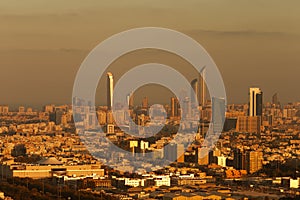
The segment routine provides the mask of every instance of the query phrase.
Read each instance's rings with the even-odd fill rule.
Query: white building
[[[290,179],[290,188],[298,189],[299,187],[299,182],[300,178],[296,179]]]
[[[159,187],[162,186],[171,186],[171,178],[169,176],[165,176],[161,175],[163,176],[154,176],[153,179],[154,177],[155,186]]]
[[[227,157],[221,156],[216,157],[218,158],[218,165],[224,167],[226,167],[226,163]]]

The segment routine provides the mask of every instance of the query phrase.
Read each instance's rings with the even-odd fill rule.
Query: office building
[[[179,117],[180,115],[180,105],[178,99],[173,97],[172,99],[171,97],[171,117]]]
[[[259,151],[251,151],[246,153],[246,165],[248,173],[252,174],[262,169],[263,163],[262,165],[263,157],[263,152]]]
[[[205,67],[201,70],[200,75],[201,75],[199,79],[200,80],[201,92],[200,104],[201,106],[205,106],[206,96],[206,88],[205,79],[206,71],[206,67]]]
[[[192,113],[191,107],[191,103],[189,97],[185,97],[184,101],[183,101],[182,116],[185,118],[183,119],[190,118],[191,116],[191,111]]]
[[[260,88],[250,88],[249,99],[249,116],[262,116],[263,104],[263,93]]]
[[[219,98],[213,97],[212,100],[212,116],[213,132],[216,133],[221,133],[223,129],[223,127],[225,120],[225,99],[223,98]]]
[[[191,94],[191,103],[193,107],[198,107],[199,103],[198,101],[200,100],[199,93],[199,84],[198,79],[195,79],[191,81],[191,85],[192,89]],[[194,96],[193,94],[194,92]]]
[[[261,117],[259,116],[239,116],[237,122],[236,130],[237,132],[248,133],[260,133]]]
[[[111,110],[113,106],[113,89],[114,85],[113,74],[110,72],[108,72],[107,75],[107,102],[108,110]]]
[[[240,149],[236,148],[238,149],[234,149],[233,152],[234,158],[233,163],[233,167],[237,170],[246,170],[246,155],[244,151]]]
[[[209,156],[210,158],[209,154],[210,154],[209,148],[203,147],[202,148],[198,148],[198,164],[201,165],[208,165],[209,163]]]
[[[53,122],[55,122],[56,125],[61,125],[62,123],[62,117],[64,113],[65,112],[61,110],[57,110],[49,114],[49,120]]]
[[[184,145],[180,144],[177,144],[171,143],[164,147],[164,159],[165,159],[172,162],[178,161],[179,162],[184,162]]]
[[[128,105],[130,110],[134,108],[134,94],[132,91],[131,93],[127,95],[127,105]]]

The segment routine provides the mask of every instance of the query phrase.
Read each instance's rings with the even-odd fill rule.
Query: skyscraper
[[[224,98],[220,98],[212,97],[212,116],[213,132],[216,133],[221,133],[223,129],[223,127],[225,120],[225,100]]]
[[[262,165],[263,157],[263,152],[259,151],[251,151],[246,153],[246,165],[247,171],[251,174],[256,172],[262,169],[263,163]]]
[[[233,167],[238,170],[245,170],[246,168],[246,156],[245,152],[240,149],[239,150],[238,148],[233,150],[234,158],[233,163]]]
[[[205,105],[206,95],[206,90],[205,79],[206,67],[205,67],[201,70],[200,75],[201,75],[199,80],[202,80],[200,81],[201,87],[201,98],[200,102],[201,106],[204,106]]]
[[[129,109],[133,109],[134,107],[134,94],[132,91],[131,93],[127,95],[127,104],[129,105]]]
[[[279,103],[278,99],[278,95],[276,92],[272,97],[272,104],[274,105],[278,105]]]
[[[191,116],[191,103],[189,97],[185,97],[184,102],[183,100],[182,114],[185,119],[188,118],[192,117]]]
[[[113,74],[110,72],[108,72],[107,75],[107,104],[109,112],[111,109],[112,111],[113,103],[113,86],[114,88]]]
[[[249,116],[262,116],[263,104],[263,93],[260,88],[250,88],[249,99]]]
[[[171,97],[171,117],[179,117],[180,115],[180,110],[179,112],[180,106],[178,99],[173,97],[172,99]]]
[[[192,89],[191,94],[191,100],[192,106],[198,106],[196,102],[198,102],[199,105],[199,102],[198,101],[200,100],[199,95],[199,86],[198,79],[195,79],[191,81],[191,85]],[[193,96],[193,91],[196,94],[194,95]]]

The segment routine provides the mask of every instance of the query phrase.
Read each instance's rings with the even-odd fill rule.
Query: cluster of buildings
[[[78,98],[73,99],[73,106],[67,105],[58,106],[54,105],[46,105],[43,111],[38,111],[22,106],[16,111],[11,111],[8,106],[0,106],[0,177],[4,179],[13,177],[41,179],[60,178],[68,185],[72,185],[97,192],[101,191],[103,195],[125,199],[241,199],[258,195],[276,199],[282,196],[299,194],[300,179],[296,177],[269,177],[264,170],[265,166],[270,165],[275,162],[283,164],[290,159],[299,159],[300,151],[300,103],[291,103],[287,105],[281,105],[276,94],[272,97],[272,102],[263,104],[263,93],[260,88],[249,88],[249,103],[238,105],[226,105],[224,97],[212,97],[210,102],[206,97],[206,90],[203,78],[192,80],[191,85],[199,104],[194,97],[170,98],[170,104],[155,108],[155,114],[149,112],[149,101],[147,97],[143,98],[140,105],[135,106],[133,92],[127,96],[128,110],[122,109],[122,105],[114,105],[117,109],[113,111],[113,73],[107,73],[107,106],[96,106],[92,107],[91,103]],[[212,149],[202,144],[211,132],[213,136],[218,137],[215,145]],[[128,157],[126,153],[116,153],[109,146],[109,141],[133,155]],[[147,163],[144,159],[150,157],[154,160],[168,160],[170,165],[161,167],[157,162]],[[106,141],[97,137],[97,131],[100,127],[105,134]],[[146,136],[156,130],[160,130],[158,134],[143,138],[135,137],[128,133],[133,133],[137,136]],[[107,158],[99,162],[96,155],[101,155]],[[179,143],[172,142],[175,135],[180,138]],[[82,142],[89,142],[88,149]],[[79,134],[84,134],[85,138],[80,138]],[[199,112],[198,118],[193,117]],[[166,128],[161,130],[162,124]],[[107,169],[104,165],[111,167]]]

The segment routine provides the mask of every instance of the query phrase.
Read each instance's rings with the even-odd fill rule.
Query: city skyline
[[[260,0],[244,1],[228,0],[224,1],[214,0],[131,0],[123,1],[101,0],[26,0],[0,0],[0,156],[0,199],[7,200],[64,200],[83,199],[130,200],[193,200],[197,199],[232,200],[265,199],[270,200],[300,199],[300,95],[298,91],[300,68],[300,25],[300,0]]]
[[[300,102],[300,101],[291,102],[283,103],[281,102],[277,92],[274,94],[270,100],[265,100],[265,98],[262,98],[263,93],[261,89],[257,87],[249,87],[250,92],[248,92],[248,96],[245,94],[248,100],[244,102],[240,103],[236,103],[228,102],[227,105],[249,105],[249,112],[248,110],[250,116],[256,116],[256,112],[261,113],[257,115],[261,115],[262,110],[262,106],[268,103],[274,103],[274,96],[276,96],[276,104],[280,103],[281,106],[286,105],[293,103]],[[162,105],[170,104],[170,99],[177,97],[170,92],[166,93],[171,96],[166,96],[166,101],[157,102],[152,100],[144,93],[140,94],[139,89],[131,93],[126,96],[127,102],[129,106],[133,105],[134,106],[142,106],[146,97],[148,105],[153,105],[159,103],[164,104]],[[109,72],[107,74],[107,80],[105,101],[100,103],[96,101],[95,106],[107,106],[109,110],[111,110],[113,103],[114,78],[113,73]],[[200,85],[198,79],[193,79],[191,83],[192,90],[198,90],[195,93],[195,97],[201,98],[198,101],[199,105],[205,105],[201,102],[212,101],[214,97],[211,98],[210,96],[206,97],[206,86],[203,92],[202,82],[202,78],[200,76]],[[53,103],[41,104],[41,106],[35,106],[23,104],[14,105],[8,104],[3,104],[2,105],[0,101],[0,106],[7,106],[11,109],[16,110],[26,107],[29,108],[33,108],[39,110],[43,109],[44,106],[49,105],[70,105],[73,103]],[[193,106],[194,100],[187,95],[184,97],[189,98]],[[253,96],[259,95],[260,99],[253,98]],[[198,84],[201,86],[202,90],[198,88]],[[137,92],[139,92],[139,96],[135,95]],[[256,103],[251,102],[252,98]],[[259,108],[255,108],[258,103]],[[183,94],[187,94],[184,91]],[[142,87],[147,87],[146,85]],[[204,99],[203,94],[205,94]],[[250,94],[253,92],[254,94]]]
[[[55,103],[59,104],[71,102],[72,88],[77,70],[84,59],[92,49],[102,41],[114,34],[132,28],[150,26],[165,27],[180,31],[190,36],[204,46],[218,66],[223,77],[228,96],[228,102],[237,103],[245,102],[247,98],[242,94],[248,87],[259,86],[265,93],[265,98],[270,99],[277,91],[282,103],[300,101],[300,94],[290,91],[297,91],[299,68],[300,34],[298,9],[300,5],[299,1],[291,0],[287,3],[276,0],[243,2],[229,1],[224,2],[198,1],[193,0],[188,2],[174,1],[142,1],[133,0],[125,3],[106,1],[91,1],[87,2],[73,1],[68,3],[46,2],[46,6],[34,0],[30,0],[26,3],[13,3],[4,0],[0,2],[1,11],[0,22],[3,26],[0,36],[0,62],[2,78],[0,86],[1,96],[1,104],[41,106],[42,104]],[[163,63],[180,70],[191,80],[195,77],[191,66],[173,55],[155,51],[134,52],[119,59],[111,66],[111,71],[115,71],[115,82],[130,68],[142,63],[153,62]],[[104,79],[98,85],[106,84]]]

